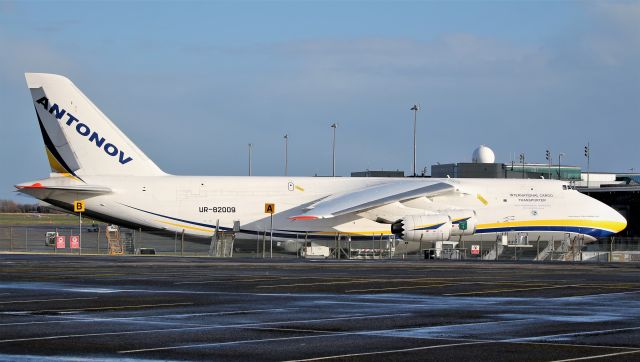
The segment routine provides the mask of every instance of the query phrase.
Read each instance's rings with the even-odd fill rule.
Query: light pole
[[[589,142],[588,142],[584,149],[584,154],[587,159],[587,188],[589,188],[590,170],[590,147]]]
[[[524,180],[525,176],[525,155],[526,154],[522,153],[520,155],[520,161],[522,165],[522,177]]]
[[[284,175],[287,176],[288,174],[288,134],[286,134],[284,135],[285,145],[285,168]]]
[[[551,154],[550,150],[547,149],[546,152],[546,158],[548,162],[548,178],[551,179],[551,162],[552,162],[551,158]]]
[[[559,153],[558,156],[558,180],[561,180],[561,157],[565,156],[565,153]]]
[[[419,110],[419,106],[415,104],[409,109],[414,112],[413,133],[413,176],[416,177],[416,141],[417,121],[417,113]]]
[[[248,167],[248,175],[251,176],[252,176],[252,145],[250,142],[248,145],[248,153],[249,157],[248,162],[249,160]]]
[[[336,165],[336,135],[337,123],[333,123],[330,127],[333,128],[333,135],[332,150],[333,155],[332,160],[332,176],[335,177]]]

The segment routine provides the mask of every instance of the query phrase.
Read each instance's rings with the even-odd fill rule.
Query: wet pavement
[[[640,360],[640,264],[559,264],[401,261],[323,261],[146,257],[121,257],[0,254],[0,360],[88,359],[195,360],[419,360],[530,361],[579,360]]]

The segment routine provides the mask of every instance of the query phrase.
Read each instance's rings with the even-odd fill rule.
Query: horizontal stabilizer
[[[34,183],[26,183],[15,186],[19,192],[33,196],[40,199],[45,197],[49,197],[54,194],[61,195],[59,194],[66,193],[71,194],[77,197],[80,196],[91,197],[111,193],[112,189],[104,186],[96,185],[88,185],[84,184],[74,185],[44,185],[40,182],[36,182]]]

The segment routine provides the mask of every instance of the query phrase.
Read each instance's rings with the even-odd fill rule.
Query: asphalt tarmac
[[[640,264],[569,264],[407,261],[328,261],[186,258],[147,256],[122,257],[0,254],[0,360],[98,360],[121,359],[160,360],[389,360],[491,361],[640,360]]]

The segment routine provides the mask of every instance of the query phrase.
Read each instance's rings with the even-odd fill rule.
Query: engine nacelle
[[[406,241],[440,241],[449,240],[452,230],[452,224],[448,215],[438,214],[434,215],[426,215],[406,216],[392,225],[391,228],[392,233]]]
[[[477,224],[477,219],[475,211],[471,210],[447,210],[446,212],[451,219],[452,223],[452,236],[460,236],[471,235],[475,233]]]

